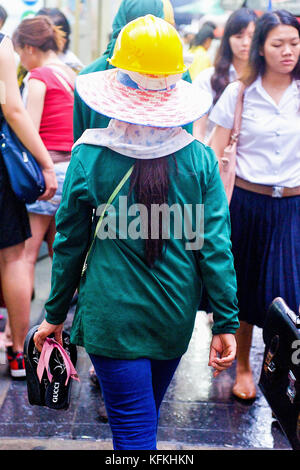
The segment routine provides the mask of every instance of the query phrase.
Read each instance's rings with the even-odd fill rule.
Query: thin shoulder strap
[[[243,106],[244,94],[246,86],[241,82],[240,83],[238,94],[235,111],[234,122],[234,123],[232,131],[232,135],[235,139],[236,140],[240,132],[241,123],[242,117]]]
[[[47,68],[49,68],[53,74],[57,76],[57,75],[62,79],[63,79],[66,84],[70,87],[73,92],[74,92],[75,87],[69,78],[66,73],[65,73],[61,70],[58,69],[58,67],[51,66],[53,67],[48,66]]]

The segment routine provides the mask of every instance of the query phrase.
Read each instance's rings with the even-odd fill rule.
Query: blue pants
[[[145,358],[130,360],[114,359],[90,354],[103,394],[109,421],[113,436],[114,450],[156,450],[156,437],[160,405],[180,360],[180,358],[172,360],[153,360]]]

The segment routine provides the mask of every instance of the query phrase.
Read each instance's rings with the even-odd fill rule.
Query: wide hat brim
[[[190,83],[183,80],[178,81],[173,89],[160,91],[144,90],[136,88],[132,88],[121,83],[117,78],[118,69],[109,69],[109,70],[80,75],[76,78],[76,90],[83,101],[92,109],[97,112],[110,118],[134,124],[157,127],[175,127],[185,125],[198,119],[208,112],[212,104],[212,98],[210,94],[199,89]]]

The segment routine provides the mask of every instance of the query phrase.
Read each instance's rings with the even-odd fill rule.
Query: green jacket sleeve
[[[204,199],[204,241],[202,249],[199,252],[199,262],[203,280],[213,312],[214,322],[212,334],[230,333],[234,333],[239,326],[237,300],[236,294],[237,288],[233,257],[231,250],[231,241],[230,239],[231,231],[229,211],[227,200],[222,182],[220,177],[217,160],[216,160],[208,182]]]
[[[65,321],[73,295],[79,285],[82,268],[88,248],[91,235],[91,225],[93,209],[88,199],[88,189],[84,171],[75,151],[72,156],[71,161],[66,176],[63,189],[62,201],[56,216],[56,221],[57,231],[53,247],[54,251],[51,282],[51,290],[49,298],[45,306],[46,312],[46,320],[50,323],[55,324],[59,324]]]
[[[73,119],[73,137],[74,143],[80,138],[85,129],[85,128],[83,120],[83,103],[76,90],[75,88],[74,94],[74,98]]]

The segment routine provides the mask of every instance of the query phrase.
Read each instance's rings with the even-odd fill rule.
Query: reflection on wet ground
[[[171,444],[182,443],[187,445],[200,447],[246,449],[291,449],[289,444],[272,415],[271,411],[259,389],[257,400],[250,406],[236,401],[231,394],[234,377],[234,367],[214,379],[211,370],[208,366],[208,353],[211,335],[207,316],[202,312],[198,312],[194,333],[188,350],[181,362],[162,404],[158,435],[158,439]],[[28,405],[26,381],[10,381],[0,406],[0,438],[47,438],[105,440],[111,438],[109,426],[101,414],[102,400],[98,389],[91,385],[89,378],[90,361],[83,349],[78,347],[79,355],[77,367],[81,381],[73,384],[71,405],[67,411],[58,411]],[[260,329],[255,329],[251,356],[255,375],[258,382],[263,352],[263,343]],[[0,381],[7,379],[7,367],[0,364]]]

